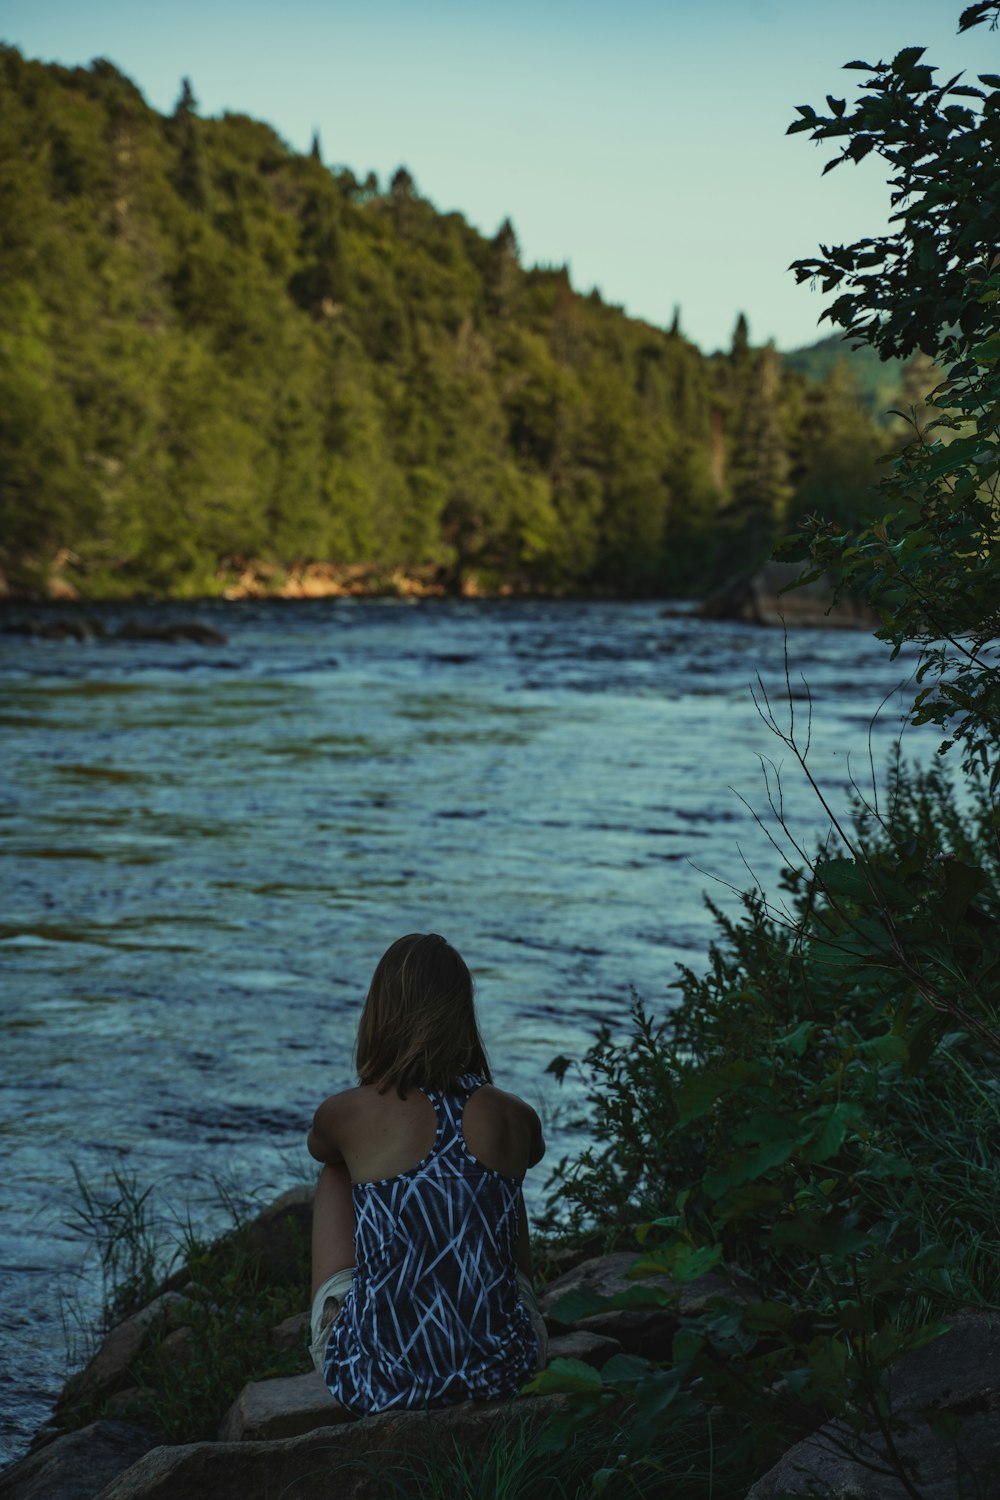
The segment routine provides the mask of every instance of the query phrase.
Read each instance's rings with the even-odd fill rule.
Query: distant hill
[[[892,422],[885,414],[898,402],[902,382],[903,362],[898,360],[881,361],[875,351],[868,346],[852,349],[850,341],[845,341],[839,333],[810,345],[781,355],[784,368],[797,372],[813,382],[822,382],[838,362],[845,360],[861,396],[872,415],[881,423]]]
[[[309,154],[294,153],[269,126],[238,113],[203,119],[187,81],[170,116],[151,110],[134,84],[105,59],[73,70],[32,61],[3,46],[0,60],[0,569],[14,588],[100,596],[208,594],[318,568],[353,568],[379,588],[418,578],[443,589],[650,592],[694,590],[764,554],[805,509],[845,517],[861,508],[884,442],[849,379],[750,345],[742,318],[729,353],[705,356],[676,329],[658,329],[573,288],[565,268],[524,266],[509,222],[488,239],[456,213],[438,213],[403,166],[386,183],[325,162],[318,139]]]

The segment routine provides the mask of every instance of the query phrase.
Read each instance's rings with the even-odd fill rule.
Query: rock
[[[161,624],[128,619],[121,625],[116,633],[119,639],[170,642],[187,642],[205,645],[225,645],[228,637],[214,627],[198,620],[172,622]]]
[[[313,1371],[304,1375],[248,1383],[228,1411],[219,1428],[219,1442],[258,1441],[296,1436],[322,1426],[331,1426],[351,1420],[351,1414],[331,1396],[321,1375]]]
[[[876,614],[860,600],[844,597],[834,604],[834,582],[827,575],[801,588],[779,595],[802,571],[800,565],[768,562],[753,574],[732,579],[704,600],[699,611],[700,618],[740,620],[761,625],[822,628],[860,628],[870,630],[879,623]]]
[[[575,1330],[570,1332],[557,1334],[550,1339],[548,1349],[548,1363],[557,1358],[574,1358],[599,1369],[614,1354],[621,1352],[622,1345],[617,1339],[597,1333],[581,1330]]]
[[[252,1500],[275,1500],[284,1495],[296,1500],[384,1500],[386,1489],[378,1470],[405,1464],[409,1470],[433,1448],[438,1457],[459,1450],[465,1463],[475,1462],[494,1438],[499,1426],[513,1420],[531,1427],[561,1408],[561,1397],[543,1397],[504,1403],[466,1404],[428,1414],[421,1412],[392,1412],[315,1430],[293,1438],[253,1442],[226,1442],[155,1448],[101,1492],[100,1500]]]
[[[158,1443],[158,1438],[140,1428],[120,1421],[102,1420],[74,1432],[62,1434],[0,1473],[0,1497],[4,1500],[90,1500]]]
[[[954,1318],[950,1333],[897,1363],[887,1377],[893,1412],[907,1428],[894,1436],[899,1450],[920,1475],[916,1485],[922,1500],[954,1500],[960,1496],[976,1496],[978,1500],[1000,1500],[1000,1316],[970,1311]],[[802,1497],[821,1496],[826,1500],[907,1500],[911,1494],[898,1479],[864,1466],[864,1456],[883,1469],[886,1462],[884,1445],[877,1433],[855,1434],[845,1423],[831,1422],[794,1447],[752,1487],[745,1500],[777,1500],[790,1492]],[[957,1421],[955,1436],[938,1435],[927,1421],[927,1417]]]
[[[301,1244],[310,1244],[314,1187],[302,1186],[283,1193],[254,1219],[235,1232],[242,1240],[250,1256],[255,1260],[262,1280],[268,1284],[287,1283],[299,1274]]]
[[[168,1291],[158,1296],[149,1305],[118,1325],[109,1332],[98,1351],[84,1369],[70,1378],[59,1397],[57,1413],[85,1398],[100,1399],[125,1383],[131,1365],[146,1343],[155,1325],[162,1320],[169,1319],[171,1308],[187,1307],[185,1299],[178,1292]]]
[[[51,622],[42,626],[37,633],[42,639],[59,641],[66,640],[75,640],[81,642],[89,641],[94,639],[94,632],[86,620],[78,618],[70,618]]]
[[[710,1274],[681,1286],[658,1274],[630,1280],[625,1274],[639,1257],[632,1250],[591,1258],[546,1286],[539,1301],[548,1326],[558,1332],[567,1327],[617,1340],[625,1351],[650,1359],[669,1360],[673,1338],[682,1316],[693,1316],[703,1311],[711,1298],[722,1296],[750,1299],[750,1289],[736,1286],[723,1276]],[[592,1295],[609,1298],[636,1286],[679,1292],[675,1305],[609,1309],[587,1314],[584,1299]],[[557,1304],[580,1293],[580,1313],[568,1299],[557,1311]]]
[[[127,1420],[129,1416],[142,1410],[152,1394],[147,1387],[130,1386],[112,1394],[104,1403],[104,1410],[107,1416]]]
[[[311,1316],[308,1310],[285,1318],[281,1323],[271,1330],[269,1337],[273,1346],[279,1349],[287,1349],[299,1346],[307,1342],[310,1331]]]
[[[46,585],[46,593],[48,598],[52,600],[63,600],[75,602],[81,598],[78,591],[68,580],[60,576],[56,575],[48,578]]]
[[[540,1304],[547,1323],[557,1331],[562,1327],[615,1339],[625,1351],[647,1358],[667,1359],[679,1321],[676,1309],[656,1307],[629,1309],[611,1309],[590,1314],[576,1312],[569,1302],[556,1313],[558,1304],[572,1295],[610,1297],[631,1287],[642,1285],[670,1286],[664,1277],[646,1278],[640,1283],[626,1280],[624,1274],[637,1258],[634,1252],[628,1251],[591,1258],[545,1287]]]
[[[86,620],[80,617],[70,617],[48,621],[44,621],[33,617],[20,617],[4,624],[2,633],[29,636],[35,638],[55,641],[72,640],[83,642],[95,639],[95,628]]]
[[[34,636],[40,635],[42,628],[42,623],[35,617],[18,617],[3,624],[2,630],[4,634]]]
[[[170,1363],[181,1364],[189,1363],[195,1355],[195,1337],[193,1329],[189,1326],[182,1326],[175,1329],[164,1338],[160,1347],[160,1352]]]

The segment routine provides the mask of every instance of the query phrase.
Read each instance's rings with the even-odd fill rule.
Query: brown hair
[[[476,1021],[472,974],[458,953],[441,935],[415,933],[397,939],[382,956],[373,974],[359,1024],[356,1048],[358,1079],[384,1093],[393,1085],[402,1098],[409,1087],[432,1087],[447,1091],[463,1073],[475,1073],[491,1083],[492,1075]]]

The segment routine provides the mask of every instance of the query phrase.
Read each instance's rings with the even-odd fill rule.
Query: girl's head
[[[395,941],[380,959],[372,978],[359,1025],[356,1053],[360,1083],[373,1085],[382,1093],[394,1086],[402,1098],[409,1087],[432,1087],[447,1091],[462,1074],[475,1073],[489,1081],[492,1077],[476,1020],[471,973],[457,951],[438,934],[410,934]]]

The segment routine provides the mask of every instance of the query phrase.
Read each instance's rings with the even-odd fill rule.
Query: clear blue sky
[[[851,57],[876,61],[906,45],[925,44],[930,62],[970,72],[1000,71],[1000,38],[983,27],[956,37],[960,0],[843,0],[820,8],[801,0],[357,0],[159,0],[0,0],[0,36],[35,57],[74,65],[105,55],[124,70],[158,110],[172,109],[182,75],[189,75],[204,114],[235,110],[269,121],[294,148],[305,149],[319,128],[325,160],[385,177],[404,162],[422,193],[443,210],[458,209],[487,234],[511,216],[527,263],[569,263],[575,287],[592,288],[638,317],[665,324],[679,302],[684,331],[706,350],[727,344],[738,311],[746,310],[755,342],[773,338],[784,350],[815,340],[821,297],[795,285],[786,265],[824,242],[879,232],[887,212],[884,179],[877,159],[819,177],[826,154],[803,138],[783,135],[797,105],[854,89],[860,76],[839,71]]]

